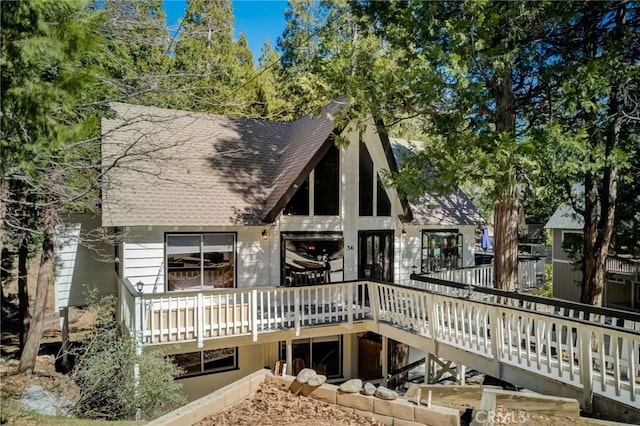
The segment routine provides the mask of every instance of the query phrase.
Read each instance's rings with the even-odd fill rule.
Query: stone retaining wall
[[[338,390],[338,386],[327,384],[317,387],[297,382],[294,376],[274,376],[271,370],[261,370],[186,405],[153,421],[148,425],[159,426],[178,426],[191,425],[198,421],[222,411],[254,393],[262,382],[266,381],[274,384],[278,387],[301,395],[339,406],[343,409],[367,417],[374,417],[377,421],[390,426],[418,426],[422,425],[455,426],[460,426],[460,414],[458,410],[446,407],[434,406],[429,407],[418,405],[403,398],[390,401],[356,393],[344,393]]]

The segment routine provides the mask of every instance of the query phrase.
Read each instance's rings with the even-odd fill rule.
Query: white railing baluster
[[[251,293],[251,305],[250,309],[251,315],[251,322],[250,326],[252,331],[252,338],[255,343],[258,339],[258,303],[257,290],[252,288]]]

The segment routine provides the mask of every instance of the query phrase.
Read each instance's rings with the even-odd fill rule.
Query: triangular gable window
[[[323,215],[328,216],[335,215],[339,215],[340,201],[340,172],[339,161],[340,157],[339,150],[333,143],[322,159],[301,185],[284,209],[284,215],[314,215],[318,216]]]
[[[364,143],[360,143],[359,175],[360,179],[359,188],[359,216],[391,216],[391,203],[389,197],[379,176],[375,169],[373,161]],[[376,179],[376,184],[374,187],[374,179]],[[374,212],[374,204],[376,208]]]
[[[380,176],[377,176],[377,216],[391,216],[391,204],[388,196],[380,178]]]

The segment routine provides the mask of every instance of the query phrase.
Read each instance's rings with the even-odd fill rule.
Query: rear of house
[[[407,285],[411,272],[431,272],[473,266],[476,227],[484,222],[462,190],[440,197],[426,195],[413,204],[382,184],[384,173],[396,169],[396,152],[408,149],[404,141],[390,140],[370,122],[364,131],[348,126],[339,129],[329,117],[348,107],[339,101],[328,105],[320,115],[283,124],[113,103],[114,116],[103,121],[103,163],[109,170],[104,181],[101,226],[118,238],[110,262],[102,262],[97,275],[77,279],[56,275],[59,309],[63,316],[68,306],[83,305],[83,297],[63,299],[63,290],[100,283],[100,292],[119,294],[121,321],[147,351],[158,346],[187,371],[181,379],[190,398],[196,398],[281,359],[289,362],[289,373],[303,367],[314,367],[332,379],[355,377],[382,378],[388,370],[387,358],[395,345],[392,339],[369,333],[355,322],[346,326],[321,312],[326,305],[348,308],[353,297],[368,298],[352,280],[372,280]],[[309,308],[298,315],[324,319],[321,325],[238,336],[230,328],[240,329],[253,319],[267,325],[270,315],[288,304],[286,289],[312,286],[314,291],[295,292]],[[57,253],[80,251],[78,242],[61,231]],[[92,268],[90,260],[69,264],[70,254],[59,258],[59,271]],[[262,303],[264,318],[251,318],[247,308],[249,300]],[[412,358],[426,356],[406,349],[404,358],[395,363],[403,366]],[[226,329],[206,327],[226,317]],[[336,146],[336,139],[349,141],[348,145]],[[228,308],[227,298],[233,298],[233,309]]]

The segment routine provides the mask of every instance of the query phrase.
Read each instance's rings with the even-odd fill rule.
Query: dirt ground
[[[264,382],[254,395],[221,412],[214,416],[209,416],[193,426],[228,425],[244,425],[248,426],[259,425],[309,425],[328,426],[332,425],[341,426],[359,426],[382,425],[374,419],[347,412],[337,406],[282,390],[272,383]]]

